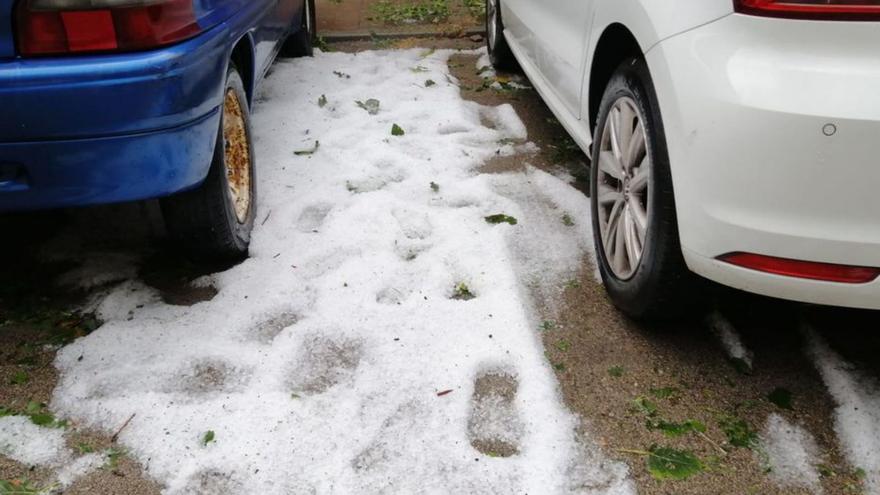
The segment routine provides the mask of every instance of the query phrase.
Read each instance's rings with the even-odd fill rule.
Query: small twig
[[[136,413],[133,413],[123,424],[114,434],[111,438],[111,443],[115,443],[117,440],[122,431],[127,427],[134,417],[135,417]]]
[[[436,395],[439,397],[441,397],[451,393],[453,391],[452,389],[448,389],[437,393]]]
[[[269,210],[269,211],[264,219],[261,224],[261,226],[265,224],[271,216],[272,210]]]
[[[704,433],[699,431],[697,431],[698,435],[715,447],[719,450],[722,454],[727,455],[728,452],[716,442],[709,437]]]

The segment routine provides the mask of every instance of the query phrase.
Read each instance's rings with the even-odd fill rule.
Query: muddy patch
[[[331,339],[319,334],[314,334],[305,339],[300,350],[296,361],[297,365],[289,374],[287,382],[292,395],[307,396],[321,394],[335,386],[352,379],[363,357],[363,344],[359,341],[345,338]]]
[[[269,344],[282,332],[287,328],[296,324],[301,319],[300,315],[294,312],[283,312],[267,318],[248,330],[247,332],[247,338],[258,342],[262,344]]]
[[[506,368],[491,368],[480,373],[475,381],[467,429],[468,437],[472,446],[478,451],[491,457],[510,457],[519,453],[524,429],[524,424],[515,403],[516,396],[519,384],[515,374]]]
[[[241,482],[234,480],[232,474],[210,469],[201,471],[193,475],[188,482],[182,493],[188,495],[222,495],[238,493],[244,493],[244,487]]]
[[[250,374],[233,366],[225,361],[217,359],[205,359],[179,371],[171,380],[167,388],[168,391],[179,392],[189,396],[197,396],[215,393],[232,391],[244,385]]]

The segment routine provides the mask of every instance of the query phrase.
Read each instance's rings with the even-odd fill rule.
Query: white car
[[[550,108],[591,159],[593,227],[599,267],[610,298],[621,310],[636,318],[657,318],[680,314],[701,294],[698,275],[743,290],[791,300],[849,307],[880,309],[880,44],[880,0],[487,0],[487,41],[492,62],[502,69],[519,63]]]

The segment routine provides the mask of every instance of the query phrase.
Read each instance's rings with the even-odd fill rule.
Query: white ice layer
[[[63,428],[55,428],[39,426],[33,423],[28,416],[0,416],[0,456],[5,456],[29,468],[34,467],[51,468],[54,472],[54,480],[62,487],[67,487],[80,477],[94,470],[103,463],[103,456],[96,454],[89,454],[76,458],[66,446]]]
[[[719,312],[715,311],[708,316],[708,324],[710,328],[717,337],[730,358],[740,360],[751,368],[753,356],[751,351],[744,345],[740,337],[732,323]]]
[[[812,435],[799,425],[790,422],[778,414],[773,413],[769,416],[761,437],[761,446],[770,470],[769,476],[778,484],[783,487],[803,488],[815,493],[821,493],[820,478],[816,466],[820,464],[819,455],[819,449]]]
[[[49,428],[37,426],[27,416],[6,416],[0,418],[0,454],[10,458],[27,466],[50,466],[59,463],[67,454],[63,433],[63,429]]]
[[[510,105],[493,108],[462,100],[446,65],[449,51],[412,50],[395,52],[333,53],[278,63],[264,87],[252,122],[260,181],[259,214],[248,261],[211,277],[219,292],[213,300],[190,307],[169,306],[148,295],[131,295],[131,284],[120,284],[99,309],[109,320],[100,329],[60,351],[56,363],[62,375],[51,406],[85,424],[112,432],[136,412],[119,439],[171,493],[570,493],[613,494],[634,492],[623,465],[607,461],[596,446],[575,440],[576,419],[562,407],[552,371],[547,366],[510,252],[510,232],[528,228],[570,240],[535,261],[549,273],[565,272],[582,246],[570,239],[587,231],[582,200],[564,199],[578,225],[489,225],[483,217],[500,212],[530,218],[512,201],[495,192],[495,180],[474,170],[497,151],[499,141],[525,138],[525,128]],[[488,364],[512,369],[520,379],[515,402],[522,425],[519,455],[505,459],[485,457],[471,447],[467,427],[475,375]],[[532,172],[533,179],[570,198],[563,182]],[[450,298],[461,282],[477,297],[468,301]],[[354,103],[372,98],[382,102],[374,116]],[[203,446],[200,441],[207,430],[215,431],[215,441]],[[92,283],[99,270],[89,266],[82,274]],[[404,136],[391,136],[393,123],[406,130]],[[293,154],[314,147],[321,144],[313,155]]]
[[[806,328],[805,333],[808,339],[808,350],[832,397],[837,405],[834,421],[835,431],[847,459],[854,469],[864,469],[866,493],[872,495],[880,494],[880,384],[874,378],[862,373],[851,364],[845,361],[812,329]]]

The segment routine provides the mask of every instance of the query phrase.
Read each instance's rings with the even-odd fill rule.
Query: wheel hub
[[[601,243],[601,248],[611,270],[618,279],[627,280],[633,276],[640,265],[646,244],[648,231],[651,163],[647,150],[647,143],[642,116],[635,103],[630,97],[621,97],[612,106],[604,124],[600,147],[597,180],[597,201]]]
[[[237,221],[242,224],[246,222],[250,207],[251,191],[250,156],[247,138],[247,133],[242,106],[236,92],[232,89],[228,89],[224,102],[223,125],[224,149],[224,158],[227,174],[227,182]]]

